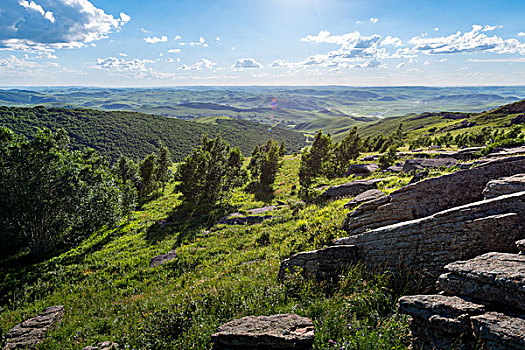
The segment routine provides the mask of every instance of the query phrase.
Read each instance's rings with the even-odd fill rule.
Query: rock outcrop
[[[525,156],[506,158],[489,162],[480,166],[425,180],[409,185],[394,192],[387,196],[363,204],[348,215],[343,227],[349,234],[353,235],[384,226],[425,217],[447,209],[482,200],[484,186],[491,180],[521,173],[525,173]]]
[[[368,179],[366,180],[356,180],[351,182],[336,186],[332,186],[321,195],[321,197],[328,198],[335,198],[351,196],[355,196],[372,189],[377,189],[377,184],[385,179]]]
[[[488,253],[467,261],[460,261],[448,264],[445,268],[448,272],[440,276],[436,284],[443,295],[418,295],[401,297],[399,301],[399,312],[411,316],[410,324],[413,348],[422,349],[471,349],[475,348],[486,349],[525,349],[525,257],[521,255],[496,253]]]
[[[114,342],[108,341],[103,341],[105,342],[101,342],[96,345],[92,346],[88,346],[81,349],[83,350],[118,350],[119,348],[119,344]]]
[[[525,256],[515,254],[491,252],[466,261],[458,261],[445,266],[446,273],[441,275],[437,282],[438,289],[450,295],[455,295],[475,299],[490,305],[501,308],[518,309],[525,311]]]
[[[311,349],[314,341],[314,329],[312,321],[308,318],[299,316],[294,314],[279,314],[281,315],[263,316],[249,316],[229,322],[219,327],[216,333],[212,335],[213,349],[218,350],[228,349],[229,350],[236,350],[247,349],[260,350]]]
[[[369,190],[359,194],[356,196],[351,200],[344,205],[345,208],[353,208],[365,202],[377,199],[386,195],[381,191],[377,189],[371,189]]]
[[[420,272],[432,282],[442,273],[445,265],[458,260],[471,258],[490,251],[511,252],[516,251],[514,242],[519,239],[525,238],[525,191],[472,203],[447,210],[423,218],[395,224],[375,229],[359,234],[335,240],[335,245],[354,245],[356,249],[357,259],[367,266],[384,270],[397,271],[401,269],[406,269]],[[365,202],[362,206],[369,204]]]
[[[355,264],[357,261],[356,250],[354,246],[339,245],[313,251],[298,253],[283,261],[280,266],[278,278],[283,279],[287,273],[301,272],[306,277],[320,280],[335,277],[342,268]]]
[[[489,181],[483,191],[484,198],[492,198],[506,194],[523,191],[525,191],[525,174],[518,174],[511,176]]]
[[[64,306],[54,306],[46,308],[42,313],[19,324],[12,328],[6,335],[6,344],[5,349],[33,348],[43,340],[47,332],[61,321],[64,313]]]
[[[151,268],[160,265],[164,264],[170,261],[175,259],[177,257],[176,250],[172,250],[164,254],[153,257],[150,261],[149,267]]]
[[[441,168],[439,167],[451,168],[457,164],[457,160],[452,158],[429,158],[427,159],[412,159],[406,160],[403,166],[403,172],[407,173],[431,168]]]

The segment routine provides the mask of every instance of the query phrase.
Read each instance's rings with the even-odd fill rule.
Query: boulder
[[[357,180],[337,186],[333,186],[329,188],[324,193],[320,195],[325,198],[336,198],[350,196],[355,196],[372,189],[377,189],[377,184],[385,179],[367,179],[365,180]]]
[[[442,167],[447,168],[451,168],[457,164],[457,160],[452,158],[422,158],[418,159],[412,159],[406,160],[403,166],[403,172],[412,172],[432,168],[440,168]]]
[[[398,173],[403,171],[403,166],[399,165],[393,165],[384,170],[387,172]]]
[[[437,282],[437,288],[448,294],[466,297],[506,309],[515,309],[525,312],[525,255],[491,252],[466,261],[459,261],[451,263],[445,266],[446,273],[441,275]]]
[[[410,181],[409,184],[415,183],[421,181],[429,176],[429,172],[426,170],[422,171],[421,171],[415,174]]]
[[[281,262],[278,277],[279,279],[283,279],[287,273],[301,272],[303,276],[310,278],[321,280],[336,277],[342,268],[355,264],[357,260],[355,247],[350,245],[339,245],[313,251],[298,253]]]
[[[49,330],[56,325],[61,322],[64,311],[64,306],[61,305],[57,306],[52,306],[45,309],[42,313],[19,324],[12,328],[6,335],[6,344],[5,349],[33,348],[42,341]]]
[[[414,349],[428,350],[437,349],[472,349],[475,344],[475,340],[473,336],[470,321],[470,316],[479,315],[485,311],[484,305],[471,302],[461,298],[453,296],[433,295],[416,295],[412,296],[404,296],[399,299],[399,313],[406,314],[411,316],[410,324],[412,347]]]
[[[472,317],[471,320],[474,334],[481,342],[482,349],[501,350],[520,350],[525,349],[525,315],[508,315],[496,312],[489,312],[482,315]]]
[[[153,257],[150,261],[149,267],[151,268],[160,265],[164,264],[170,261],[175,259],[177,257],[176,250],[172,250],[168,252],[168,253]]]
[[[369,163],[367,164],[351,164],[348,168],[346,175],[353,175],[351,174],[358,175],[367,175],[379,169],[378,165],[373,163]]]
[[[358,260],[367,266],[385,271],[411,270],[421,275],[422,281],[430,286],[443,271],[445,265],[454,261],[473,258],[478,255],[492,251],[507,252],[517,251],[514,242],[525,237],[525,192],[512,194],[468,204],[439,212],[423,218],[390,225],[336,240],[335,245],[354,245]],[[368,204],[365,203],[355,211]]]
[[[119,348],[119,344],[114,342],[108,341],[103,341],[105,342],[101,342],[96,345],[92,346],[88,346],[81,349],[83,350],[118,350]]]
[[[356,196],[351,200],[344,205],[345,208],[353,208],[361,204],[362,203],[382,197],[385,195],[383,192],[377,189],[371,189],[369,190],[364,192]]]
[[[518,174],[511,176],[489,181],[483,191],[484,198],[493,198],[502,195],[516,192],[525,191],[525,173],[523,174]]]
[[[308,318],[299,316],[294,314],[281,314],[269,316],[249,316],[229,322],[219,327],[216,333],[212,335],[213,349],[218,350],[226,349],[231,350],[235,350],[248,349],[257,350],[311,349],[314,341],[314,329],[312,321]]]
[[[511,125],[524,124],[525,124],[525,114],[521,114],[512,119],[510,122]]]
[[[424,217],[447,209],[482,200],[483,196],[482,192],[488,181],[525,172],[525,156],[517,156],[492,161],[477,167],[423,180],[400,189],[384,197],[364,203],[354,211],[349,213],[342,227],[350,234],[358,234],[368,230],[392,224]]]

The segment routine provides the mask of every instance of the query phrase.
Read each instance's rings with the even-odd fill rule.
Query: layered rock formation
[[[427,159],[410,159],[405,162],[403,166],[403,172],[410,172],[432,168],[438,168],[442,167],[449,168],[454,166],[457,164],[457,160],[452,158],[431,158]]]
[[[353,208],[365,202],[377,199],[384,196],[385,194],[381,191],[377,189],[370,189],[356,196],[351,200],[344,205],[345,208]]]
[[[351,235],[359,234],[371,229],[420,218],[431,215],[437,212],[482,200],[484,187],[491,180],[521,173],[525,173],[525,156],[518,156],[492,161],[477,167],[434,178],[427,179],[407,186],[398,190],[387,196],[363,204],[347,216],[343,228]]]
[[[42,313],[19,324],[12,328],[6,335],[6,343],[5,349],[33,348],[43,340],[48,331],[62,320],[64,310],[64,306],[54,306],[46,308]]]
[[[525,191],[525,174],[518,174],[511,176],[489,181],[483,191],[484,198],[492,198],[506,194],[523,191]]]
[[[314,329],[312,321],[310,319],[293,314],[282,314],[270,316],[249,316],[229,322],[219,327],[216,333],[212,335],[213,349],[218,350],[242,350],[246,349],[261,350],[275,350],[296,349],[301,350],[311,349],[314,339]]]
[[[488,253],[467,261],[460,261],[448,264],[445,268],[448,272],[440,276],[436,286],[444,295],[419,295],[402,297],[399,301],[399,312],[411,316],[410,324],[413,348],[422,349],[471,349],[475,348],[490,349],[525,349],[525,256],[516,254]]]

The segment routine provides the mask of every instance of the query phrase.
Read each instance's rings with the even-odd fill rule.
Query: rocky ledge
[[[483,194],[486,199],[492,198],[506,194],[523,191],[525,191],[525,174],[518,174],[511,176],[489,181],[483,191]]]
[[[379,182],[383,181],[385,179],[370,179],[366,180],[358,180],[347,183],[340,185],[331,187],[322,194],[321,196],[325,198],[336,198],[348,196],[355,196],[369,190],[376,189]]]
[[[33,348],[43,340],[48,331],[62,320],[64,310],[64,306],[52,306],[45,309],[42,313],[19,324],[12,328],[6,335],[6,344],[5,349]]]
[[[245,349],[260,350],[311,349],[314,339],[314,329],[312,321],[308,318],[299,316],[294,314],[279,314],[281,315],[263,316],[249,316],[229,322],[219,327],[216,333],[212,335],[213,349],[218,350],[238,350]]]

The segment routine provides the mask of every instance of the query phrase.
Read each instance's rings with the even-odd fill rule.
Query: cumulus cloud
[[[216,64],[216,63],[204,58],[202,59],[196,63],[190,66],[183,64],[182,66],[178,67],[178,70],[184,71],[193,70],[200,71],[204,69],[213,69],[213,68]]]
[[[386,46],[390,45],[398,47],[401,46],[403,46],[403,44],[402,40],[396,37],[388,36],[381,41],[380,45],[382,46]]]
[[[189,45],[192,46],[199,46],[208,47],[208,44],[206,43],[204,38],[200,36],[199,41],[194,42],[190,42]]]
[[[107,37],[111,32],[120,30],[123,25],[131,19],[124,13],[120,13],[120,17],[115,17],[94,6],[89,0],[20,0],[18,1],[8,1],[2,4],[0,20],[0,49],[33,51],[37,50],[46,51],[51,51],[62,48],[77,48]]]
[[[176,35],[173,40],[176,41],[181,39],[183,38],[179,35]]]
[[[168,53],[181,53],[181,49],[170,49],[169,48]]]
[[[163,42],[167,42],[168,39],[167,36],[163,36],[159,37],[148,37],[144,38],[144,40],[145,42],[153,44]]]
[[[264,66],[252,58],[241,58],[236,60],[236,61],[232,66],[233,69],[254,69],[261,68]]]
[[[518,37],[522,37],[525,36],[525,32],[520,32],[519,34],[518,32]]]
[[[409,43],[413,45],[413,51],[431,55],[436,54],[478,53],[486,52],[501,53],[516,53],[525,54],[525,44],[521,43],[516,39],[504,39],[496,35],[492,36],[488,36],[483,32],[491,31],[497,28],[497,26],[487,26],[483,27],[479,25],[473,25],[471,31],[463,33],[459,31],[452,35],[439,37],[430,38],[425,36],[420,36],[410,39]]]
[[[156,62],[155,61],[146,59],[138,59],[128,60],[121,58],[113,57],[109,57],[104,59],[100,58],[96,60],[95,67],[102,70],[118,73],[121,76],[125,76],[137,78],[152,79],[162,79],[171,78],[175,75],[168,73],[161,73],[155,71],[146,65]]]
[[[15,68],[19,69],[40,67],[40,65],[36,62],[25,59],[20,59],[13,55],[11,55],[4,59],[0,59],[0,70],[2,71]]]
[[[370,18],[370,22],[375,23],[379,22],[378,21],[378,18],[372,17]]]

